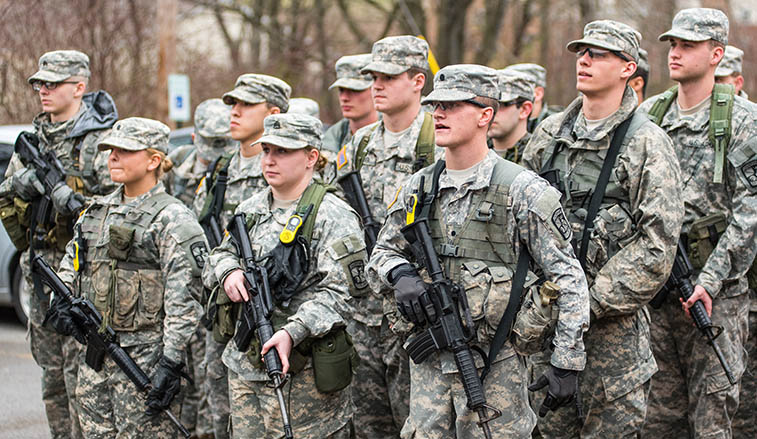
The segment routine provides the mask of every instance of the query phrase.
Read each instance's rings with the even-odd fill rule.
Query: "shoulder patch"
[[[367,288],[368,284],[367,279],[365,275],[365,264],[363,260],[354,260],[348,264],[348,272],[351,278],[351,282],[357,290],[361,290]]]
[[[201,269],[203,269],[208,256],[208,249],[206,243],[203,241],[198,241],[190,244],[190,250],[191,254],[194,259],[197,266]]]
[[[753,190],[757,189],[757,159],[746,162],[740,167],[740,171],[744,179],[745,183],[749,188]]]
[[[559,233],[562,238],[567,241],[571,235],[571,227],[566,217],[562,207],[557,207],[559,208],[555,209],[551,216],[551,220],[552,224]]]

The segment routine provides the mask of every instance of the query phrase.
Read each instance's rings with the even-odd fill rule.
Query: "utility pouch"
[[[14,197],[13,199],[5,198],[0,199],[0,218],[5,229],[14,245],[20,252],[25,250],[29,244],[26,231],[28,227],[28,221],[24,225],[24,220],[27,214],[30,203],[25,201],[18,197]]]
[[[727,224],[725,214],[719,213],[703,217],[693,222],[688,233],[689,257],[693,267],[698,270],[702,268],[717,244],[720,236],[725,230]]]
[[[241,308],[240,304],[232,302],[224,292],[217,288],[215,300],[216,306],[216,312],[212,327],[213,337],[217,343],[226,344],[233,337]]]
[[[341,328],[333,331],[325,336],[314,341],[312,351],[315,384],[318,391],[322,393],[330,393],[342,390],[351,384],[353,374],[359,363],[359,358],[350,336],[345,329]]]
[[[134,239],[135,229],[116,225],[110,225],[109,230],[109,237],[108,256],[112,259],[123,261],[127,260],[128,258],[132,243]]]
[[[548,280],[538,288],[530,288],[517,315],[513,329],[513,346],[519,354],[526,356],[534,354],[543,350],[548,346],[553,334],[558,320],[559,312],[556,303],[559,294],[560,286]]]
[[[51,248],[56,248],[60,251],[65,252],[66,247],[73,237],[73,225],[76,219],[70,216],[66,216],[56,213],[54,225],[48,236],[48,243]]]

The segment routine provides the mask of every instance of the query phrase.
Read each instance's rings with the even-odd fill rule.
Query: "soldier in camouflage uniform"
[[[286,82],[271,76],[259,74],[244,74],[238,78],[234,89],[223,95],[223,102],[232,106],[230,129],[231,137],[240,143],[240,149],[221,157],[214,173],[200,183],[194,203],[194,211],[200,218],[212,200],[207,194],[213,193],[214,181],[221,170],[226,167],[229,174],[223,201],[223,210],[220,214],[219,225],[225,228],[239,204],[267,187],[260,164],[260,145],[254,142],[263,135],[263,120],[268,115],[287,111],[291,88]],[[227,370],[221,359],[225,345],[214,340],[209,330],[206,337],[206,371],[208,386],[208,400],[212,414],[216,439],[228,438],[230,425],[227,374]]]
[[[373,79],[372,93],[375,109],[383,114],[381,120],[357,130],[350,143],[342,146],[335,163],[338,175],[359,169],[368,205],[376,222],[383,223],[387,207],[395,199],[400,182],[413,173],[418,159],[419,145],[425,141],[433,155],[433,125],[431,115],[421,110],[420,99],[428,70],[428,43],[414,36],[396,36],[386,38],[374,43],[370,62],[362,68],[361,74],[370,73]],[[353,392],[353,399],[356,405],[355,420],[357,438],[396,438],[407,416],[410,379],[407,354],[402,347],[405,329],[395,325],[397,320],[394,309],[376,291],[356,300],[356,313],[350,329],[361,357],[361,362]],[[425,140],[421,134],[422,130],[427,134]]]
[[[709,138],[711,107],[724,98],[711,99],[715,84],[715,70],[723,55],[728,36],[728,20],[724,13],[716,9],[694,8],[680,11],[673,20],[672,29],[658,37],[662,41],[670,41],[668,60],[670,78],[680,84],[668,109],[661,115],[660,124],[673,140],[683,176],[684,221],[681,238],[686,246],[694,269],[692,297],[684,305],[685,310],[701,299],[714,325],[724,328],[717,341],[736,379],[740,381],[745,365],[744,345],[747,341],[749,300],[745,275],[755,257],[757,226],[757,107],[737,95],[733,99],[730,140],[723,148],[720,158]],[[660,370],[652,379],[649,408],[641,437],[694,437],[698,438],[731,437],[731,423],[739,402],[739,384],[731,385],[711,347],[682,310],[677,293],[669,294],[659,310],[652,310],[652,348]],[[664,96],[657,95],[644,102],[640,108],[656,118],[655,103]]]
[[[73,239],[68,244],[59,269],[60,278],[77,294],[91,301],[103,317],[103,322],[114,330],[121,346],[151,379],[153,386],[146,400],[108,355],[100,372],[85,364],[85,351],[80,352],[76,396],[79,403],[82,430],[87,438],[137,437],[176,438],[175,428],[161,411],[171,406],[176,411],[179,400],[171,402],[179,391],[187,344],[197,327],[200,316],[201,269],[209,253],[203,232],[191,211],[178,200],[166,193],[159,176],[171,166],[166,157],[170,129],[160,122],[141,118],[128,118],[116,123],[111,132],[97,143],[100,151],[111,149],[108,164],[112,180],[122,184],[111,194],[94,200],[77,222]]]
[[[508,66],[505,70],[514,71],[524,74],[529,78],[534,91],[533,109],[528,124],[528,132],[533,133],[538,124],[551,115],[560,112],[564,108],[557,106],[549,106],[545,99],[547,82],[546,79],[547,72],[545,68],[537,64],[529,63],[521,63]]]
[[[247,352],[240,352],[234,342],[229,342],[223,354],[224,363],[228,366],[232,421],[234,438],[267,438],[282,437],[283,427],[279,404],[259,355],[276,348],[281,358],[285,374],[289,370],[292,375],[283,389],[295,438],[350,438],[352,409],[349,384],[352,374],[351,362],[330,365],[338,375],[349,378],[341,388],[321,391],[315,357],[319,347],[337,337],[347,341],[345,330],[350,314],[354,312],[352,295],[364,294],[368,287],[364,274],[365,249],[359,219],[353,210],[336,196],[326,192],[317,208],[313,199],[304,201],[310,192],[324,186],[312,179],[314,171],[324,163],[319,158],[323,125],[316,119],[301,114],[279,114],[265,118],[265,134],[258,140],[263,150],[261,163],[270,186],[239,205],[236,212],[247,215],[249,236],[257,260],[263,260],[280,242],[280,234],[292,215],[304,208],[300,203],[312,203],[314,219],[311,236],[300,234],[306,240],[311,260],[296,294],[283,301],[274,281],[269,279],[275,302],[272,318],[275,334],[262,348],[256,341]],[[231,301],[249,300],[242,274],[240,255],[230,239],[226,238],[212,253],[203,277],[206,287],[211,288],[219,282]],[[350,346],[353,359],[358,356]],[[301,229],[307,229],[307,220]]]
[[[343,118],[328,129],[324,135],[323,144],[323,151],[335,154],[345,145],[349,144],[354,134],[357,130],[378,120],[378,115],[372,101],[371,94],[372,77],[369,73],[361,74],[361,69],[371,62],[371,54],[361,54],[357,55],[344,56],[338,59],[335,66],[337,80],[329,86],[329,90],[338,88],[340,108]]]
[[[646,91],[649,80],[649,76],[650,68],[648,60],[648,52],[642,48],[639,48],[639,57],[636,71],[628,81],[628,86],[634,90],[637,96],[638,103],[641,104],[646,96]]]
[[[291,98],[289,101],[289,108],[288,112],[304,114],[308,115],[317,119],[320,119],[320,108],[319,104],[314,100],[309,98],[301,97],[296,98]]]
[[[52,150],[61,162],[67,175],[66,184],[60,184],[52,194],[57,219],[54,225],[38,225],[44,233],[51,231],[44,242],[35,242],[33,252],[42,256],[55,267],[63,256],[62,250],[74,231],[70,228],[78,212],[68,212],[65,205],[72,196],[89,201],[92,196],[106,194],[115,188],[107,172],[107,154],[98,154],[96,144],[118,118],[114,100],[104,91],[85,93],[90,76],[89,58],[81,52],[66,50],[45,53],[39,60],[39,70],[28,79],[32,86],[38,92],[43,111],[32,120],[41,150]],[[29,333],[33,357],[42,370],[42,394],[52,438],[72,438],[81,437],[76,409],[75,394],[78,348],[73,339],[62,337],[53,330],[42,325],[49,303],[47,288],[34,283],[29,264],[30,253],[28,249],[19,258],[27,286],[35,285],[30,300]],[[3,222],[15,206],[26,205],[44,191],[32,169],[25,167],[18,156],[14,154],[6,171],[5,179],[0,186],[0,199],[3,206]],[[16,229],[23,237],[27,234],[27,227]],[[6,230],[13,237],[13,229],[6,224]]]
[[[528,121],[533,105],[534,93],[528,77],[519,73],[500,70],[498,80],[500,91],[499,108],[489,129],[488,134],[492,149],[501,157],[517,164],[521,161],[523,151],[530,140],[531,135],[527,130]]]
[[[742,73],[742,65],[744,52],[740,49],[730,45],[726,45],[724,55],[715,72],[715,79],[716,83],[726,83],[734,86],[736,94],[744,99],[748,99],[747,93],[743,90],[744,80]]]
[[[553,369],[543,379],[549,382],[555,409],[571,400],[576,389],[576,373],[584,367],[585,360],[582,336],[589,324],[589,307],[586,281],[570,245],[571,232],[559,202],[560,194],[535,174],[499,157],[486,146],[486,133],[500,97],[496,70],[476,65],[452,65],[442,69],[435,75],[434,90],[424,101],[435,105],[434,118],[437,145],[446,148],[447,168],[440,173],[438,191],[429,221],[435,249],[441,260],[445,275],[465,290],[474,326],[473,345],[487,352],[508,301],[517,259],[522,249],[527,249],[546,277],[558,283],[561,289],[559,300],[559,324],[554,338]],[[467,408],[460,376],[450,351],[433,352],[422,364],[411,363],[410,413],[401,433],[401,438],[464,438],[481,436],[476,414]],[[406,213],[413,210],[411,196],[424,176],[427,188],[431,185],[433,167],[427,167],[403,182],[396,202],[391,204],[368,267],[369,281],[376,290],[382,285],[394,289],[391,300],[409,322],[417,323],[422,319],[407,309],[421,309],[418,304],[428,300],[426,287],[413,266],[410,247],[400,230],[405,224]],[[489,422],[492,438],[529,437],[537,418],[528,404],[527,374],[523,357],[516,352],[508,340],[495,358],[490,358],[491,368],[483,384],[488,404],[502,411],[501,416]],[[479,356],[475,356],[479,374],[484,363]],[[488,241],[481,238],[484,227]]]
[[[524,153],[524,166],[539,173],[556,172],[554,184],[565,189],[562,200],[574,233],[574,244],[588,281],[591,307],[591,327],[585,336],[587,364],[580,378],[580,406],[584,409],[581,419],[576,407],[548,414],[537,427],[544,438],[615,438],[636,437],[645,417],[649,382],[657,368],[650,346],[648,313],[645,306],[665,282],[671,269],[683,216],[681,200],[680,171],[672,143],[666,134],[643,114],[633,114],[637,104],[636,94],[626,83],[635,71],[641,35],[628,25],[611,20],[598,20],[585,25],[583,38],[569,43],[567,49],[576,53],[577,90],[582,93],[563,112],[548,118],[538,127]],[[590,232],[585,232],[587,211],[610,147],[625,120],[630,124],[620,144],[604,194]],[[536,376],[543,372],[543,356],[536,355],[531,358]],[[586,242],[583,233],[591,233]]]

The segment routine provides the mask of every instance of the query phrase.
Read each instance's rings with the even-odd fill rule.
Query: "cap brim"
[[[50,71],[39,70],[33,75],[29,77],[27,81],[30,83],[34,81],[61,82],[70,77],[70,75],[52,72]]]
[[[477,95],[471,92],[452,89],[437,89],[432,91],[429,95],[422,99],[421,103],[424,104],[435,102],[444,102],[463,101],[475,98]]]
[[[497,100],[500,102],[510,102],[515,100],[521,98],[525,99],[529,101],[533,101],[533,98],[524,97],[516,94],[510,93],[500,93],[500,98]]]
[[[113,136],[106,136],[103,140],[98,143],[98,150],[103,151],[117,147],[125,150],[132,151],[146,150],[148,147],[134,140],[126,138]],[[150,146],[154,148],[159,149],[154,146]]]
[[[259,103],[266,102],[265,98],[259,95],[252,93],[246,91],[239,88],[235,88],[235,89],[224,94],[222,98],[223,102],[227,105],[233,105],[235,100],[242,101],[251,104],[255,104]]]
[[[715,72],[714,76],[717,77],[723,77],[730,76],[737,72],[731,68],[727,67],[720,68],[722,67],[718,67]]]
[[[671,38],[677,38],[688,41],[692,41],[697,42],[709,40],[712,38],[706,35],[695,32],[682,29],[672,29],[660,35],[658,38],[659,41],[665,41]]]
[[[265,135],[252,144],[254,145],[265,143],[272,144],[282,148],[289,149],[302,149],[310,145],[307,142],[303,141],[279,136],[275,135]]]
[[[623,48],[615,45],[609,44],[606,42],[593,39],[589,38],[585,38],[570,42],[566,47],[568,51],[573,52],[577,52],[579,46],[584,45],[592,46],[601,48],[613,51],[617,51],[622,52]]]
[[[360,79],[350,78],[339,78],[334,83],[329,86],[329,90],[339,87],[351,90],[362,91],[367,89],[371,87],[373,81],[368,81]]]
[[[371,62],[362,69],[359,73],[364,74],[375,72],[390,75],[397,75],[407,71],[411,68],[409,67],[387,62]]]

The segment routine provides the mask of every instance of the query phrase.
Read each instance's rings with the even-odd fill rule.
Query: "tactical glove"
[[[56,295],[53,299],[47,312],[43,324],[48,324],[58,333],[65,336],[72,336],[81,344],[86,344],[86,338],[84,330],[79,326],[83,322],[81,313],[68,302],[61,297]]]
[[[64,182],[59,182],[52,191],[51,197],[53,205],[56,211],[64,215],[69,215],[77,213],[83,206],[85,200],[82,194],[75,192]]]
[[[43,185],[33,170],[28,168],[22,168],[15,172],[12,177],[12,186],[17,195],[25,201],[30,201],[43,194],[45,190]]]
[[[158,363],[158,367],[152,379],[152,387],[149,392],[145,403],[147,407],[145,413],[149,416],[154,416],[169,408],[171,402],[175,396],[179,393],[181,385],[181,377],[186,375],[182,371],[184,364],[174,362],[163,355]]]
[[[553,366],[536,381],[528,386],[528,391],[535,391],[543,388],[548,385],[548,392],[539,410],[539,416],[544,417],[549,410],[555,411],[560,407],[566,405],[572,401],[576,395],[578,390],[577,383],[577,371],[563,369]]]
[[[398,266],[391,270],[388,276],[388,280],[392,285],[397,303],[398,309],[403,316],[412,323],[418,324],[422,324],[427,321],[430,323],[435,321],[437,317],[435,308],[429,297],[427,290],[427,285],[420,277],[415,269],[409,264],[405,263]]]

